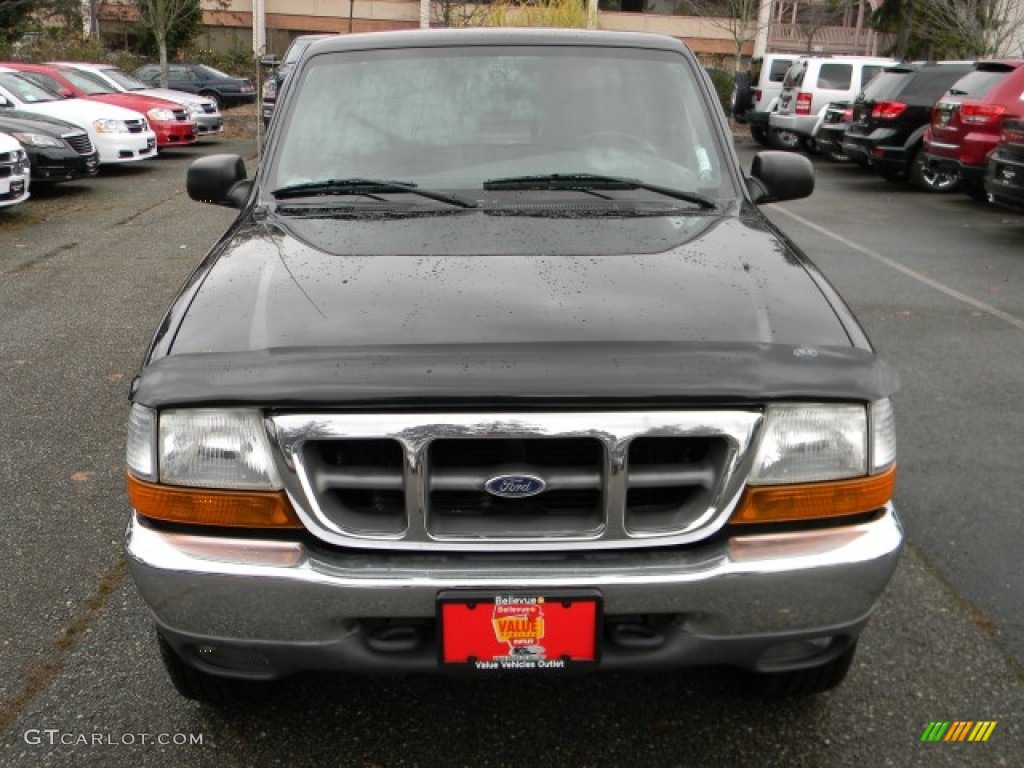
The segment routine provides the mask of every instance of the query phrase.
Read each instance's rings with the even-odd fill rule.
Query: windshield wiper
[[[718,206],[713,199],[704,195],[645,182],[635,179],[607,175],[583,173],[522,176],[492,179],[484,182],[483,186],[484,190],[535,190],[539,189],[588,191],[597,189],[606,190],[630,190],[639,189],[649,191],[695,204],[706,209],[713,209]]]
[[[311,196],[370,195],[380,193],[408,193],[464,208],[478,208],[476,203],[456,196],[419,188],[415,184],[396,181],[360,178],[326,179],[289,185],[272,191],[273,196],[278,199],[284,199]]]

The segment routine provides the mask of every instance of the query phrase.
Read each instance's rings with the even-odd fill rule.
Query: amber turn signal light
[[[284,492],[261,492],[231,491],[203,488],[175,487],[144,482],[128,472],[126,478],[129,499],[137,513],[143,517],[167,522],[209,526],[220,526],[240,528],[268,528],[299,529],[303,528]]]
[[[879,509],[891,500],[895,486],[896,468],[892,466],[881,474],[848,480],[786,485],[750,486],[744,492],[739,504],[729,520],[730,524],[749,524],[808,521],[855,515]]]

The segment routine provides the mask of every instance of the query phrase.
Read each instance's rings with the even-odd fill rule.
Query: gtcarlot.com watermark
[[[192,746],[203,745],[203,733],[128,733],[114,734],[94,732],[83,732],[65,731],[58,729],[29,729],[24,732],[23,738],[25,743],[32,746],[127,746],[150,745],[173,746]]]

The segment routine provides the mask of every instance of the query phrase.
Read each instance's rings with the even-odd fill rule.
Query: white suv
[[[801,57],[788,69],[783,82],[777,110],[770,115],[769,124],[773,132],[787,132],[794,135],[806,149],[812,138],[819,119],[832,101],[852,101],[865,85],[886,66],[898,63],[895,59],[860,56],[825,56],[821,57]]]
[[[750,69],[743,79],[737,76],[737,102],[734,106],[734,116],[737,122],[749,124],[752,137],[759,143],[766,146],[769,144],[769,116],[775,110],[786,72],[796,60],[795,54],[769,53],[752,61]]]

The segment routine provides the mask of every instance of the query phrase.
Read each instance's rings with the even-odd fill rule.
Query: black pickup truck
[[[130,572],[154,615],[164,664],[182,695],[214,702],[297,671],[556,675],[567,670],[676,669],[727,663],[744,668],[770,693],[807,694],[832,688],[845,677],[861,633],[896,565],[903,537],[892,503],[896,458],[891,403],[896,382],[839,296],[803,254],[768,223],[756,205],[809,195],[814,175],[805,157],[760,152],[747,176],[740,169],[723,112],[691,51],[671,38],[598,32],[462,30],[339,36],[312,43],[291,73],[254,179],[236,155],[205,156],[190,167],[186,186],[193,199],[238,208],[238,218],[194,271],[166,315],[133,382],[127,444],[127,481],[132,510],[126,541]]]

